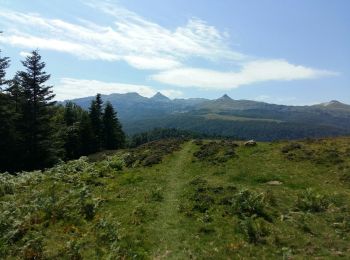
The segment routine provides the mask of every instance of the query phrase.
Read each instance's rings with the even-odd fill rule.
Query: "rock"
[[[279,181],[275,180],[274,181],[270,181],[266,183],[266,184],[274,186],[282,185],[283,183]]]
[[[246,146],[256,146],[257,145],[255,141],[254,140],[250,140],[246,142],[243,144]]]

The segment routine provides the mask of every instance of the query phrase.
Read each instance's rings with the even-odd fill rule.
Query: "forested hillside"
[[[171,100],[158,92],[153,98],[142,97],[136,93],[102,95],[102,99],[108,101],[118,109],[121,121],[127,134],[132,135],[159,127],[166,128],[175,128],[210,135],[215,135],[245,139],[269,140],[305,138],[347,135],[350,134],[350,106],[337,101],[311,106],[285,106],[247,100],[235,100],[225,95],[220,98],[212,100],[204,99],[177,99]],[[72,100],[84,108],[88,107],[91,97]]]
[[[40,169],[52,166],[62,160],[76,159],[83,155],[87,155],[105,149],[118,149],[125,146],[125,135],[114,108],[108,101],[104,104],[99,94],[91,101],[87,111],[68,101],[65,106],[57,105],[54,99],[53,87],[46,84],[50,76],[45,70],[45,65],[38,51],[34,51],[22,61],[23,71],[18,71],[12,79],[7,79],[6,71],[10,65],[10,59],[6,57],[0,57],[0,171],[8,171],[12,172],[24,170]]]
[[[121,150],[111,154],[100,153],[58,165],[44,171],[23,172],[15,176],[7,174],[0,174],[0,259],[181,259],[221,259],[244,258],[281,259],[323,259],[350,258],[350,228],[350,138],[339,138],[291,142],[251,143],[250,147],[241,142],[230,141],[169,139],[148,143],[130,150]]]

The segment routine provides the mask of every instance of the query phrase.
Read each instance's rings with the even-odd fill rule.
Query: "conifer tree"
[[[80,151],[80,155],[87,155],[92,153],[96,151],[95,148],[94,141],[96,141],[91,123],[89,114],[85,111],[82,115],[79,127],[80,144],[81,146]]]
[[[65,107],[64,110],[65,132],[64,144],[65,152],[65,158],[68,159],[73,159],[77,158],[81,155],[80,132],[80,116],[81,112],[78,106],[76,105],[72,102],[67,102]]]
[[[122,129],[122,127],[117,117],[117,114],[114,109],[111,103],[107,102],[104,112],[103,117],[103,127],[104,147],[107,149],[118,149],[124,146],[125,142],[125,135]]]
[[[10,66],[10,61],[8,57],[2,57],[0,49],[0,171],[13,170],[13,166],[16,135],[14,125],[14,113],[11,101],[9,94],[3,91],[9,82],[6,79],[6,69]]]
[[[6,69],[9,68],[10,64],[10,59],[7,57],[2,57],[1,53],[1,49],[0,52],[0,91],[3,91],[4,86],[7,85],[8,81],[6,79]]]
[[[25,168],[32,169],[45,167],[51,165],[56,159],[55,155],[56,151],[54,146],[53,133],[53,127],[50,121],[53,111],[54,101],[51,100],[56,96],[52,93],[51,86],[44,85],[49,79],[51,76],[44,71],[45,63],[41,61],[41,57],[37,51],[33,51],[22,63],[25,68],[25,70],[18,73],[18,81],[21,87],[23,99],[21,106],[21,123],[19,128],[23,141],[22,145],[23,160],[25,164]]]
[[[20,113],[21,104],[23,96],[22,93],[23,93],[23,89],[21,87],[18,72],[10,82],[9,80],[9,86],[6,91],[8,92],[10,96],[14,106],[15,111],[17,114]]]
[[[102,137],[102,118],[103,114],[102,109],[103,102],[100,94],[97,94],[95,99],[91,102],[91,105],[89,109],[89,113],[92,131],[93,131],[94,139],[92,143],[92,145],[94,152],[99,151],[102,147],[103,138]]]

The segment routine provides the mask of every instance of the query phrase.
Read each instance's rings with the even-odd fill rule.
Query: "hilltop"
[[[267,258],[323,258],[350,257],[350,192],[350,138],[345,138],[300,141],[296,142],[258,142],[256,146],[245,146],[243,142],[206,140],[189,140],[169,139],[145,144],[133,149],[98,154],[58,165],[44,171],[24,172],[17,175],[0,174],[0,205],[2,213],[0,217],[0,258],[5,259],[19,258],[24,259],[91,259],[98,258],[109,259],[153,258],[188,259]]]
[[[225,94],[220,98],[211,100],[199,98],[181,99],[170,99],[159,92],[149,99],[136,93],[102,95],[103,100],[111,102],[117,111],[126,133],[130,135],[150,130],[158,127],[165,128],[176,128],[211,135],[217,135],[241,139],[254,139],[264,141],[284,139],[317,138],[324,137],[350,135],[350,106],[337,101],[307,106],[291,106],[271,104],[249,100],[240,100],[234,99]],[[71,100],[85,109],[90,105],[92,97]]]

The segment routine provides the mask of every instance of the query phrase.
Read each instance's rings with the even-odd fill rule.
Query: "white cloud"
[[[28,14],[7,10],[0,10],[0,26],[6,29],[6,33],[0,37],[0,42],[10,45],[33,49],[37,48],[51,50],[70,54],[82,59],[111,61],[123,61],[137,69],[158,71],[149,76],[152,80],[181,87],[195,87],[205,89],[230,89],[250,84],[267,81],[284,81],[304,79],[313,79],[325,76],[333,76],[337,73],[292,64],[285,60],[271,59],[260,60],[236,51],[231,48],[228,42],[229,33],[221,31],[202,20],[195,18],[190,19],[186,24],[171,30],[144,18],[135,13],[116,5],[103,1],[92,0],[87,3],[91,8],[92,16],[98,16],[100,11],[114,21],[108,26],[103,26],[77,17],[77,22],[68,22],[58,19],[50,19],[38,14]],[[187,65],[194,58],[201,58],[212,64],[216,62],[228,61],[238,66],[239,70],[225,72],[212,69],[192,68]],[[81,88],[79,92],[72,94],[77,95],[83,92]],[[72,91],[66,88],[67,93]],[[99,87],[93,84],[89,86]]]
[[[32,54],[29,52],[21,51],[19,54],[20,56],[25,57],[29,56]]]
[[[151,69],[158,70],[169,69],[181,66],[181,63],[170,57],[168,58],[157,57],[153,57],[149,56],[149,57],[138,56],[134,55],[135,56],[126,56],[125,55],[124,60],[134,67],[140,69]]]
[[[128,84],[113,82],[107,82],[95,80],[80,79],[68,78],[62,78],[58,84],[54,87],[54,91],[56,95],[55,99],[61,101],[65,100],[79,98],[89,96],[93,96],[99,93],[108,95],[116,93],[123,94],[133,92],[135,92],[145,97],[151,97],[158,92],[160,92],[164,95],[170,98],[177,98],[183,96],[183,92],[178,90],[171,89],[167,89],[157,90],[150,86],[133,84]]]
[[[92,59],[110,61],[122,60],[138,69],[145,69],[160,70],[178,67],[187,59],[193,57],[198,57],[210,60],[221,59],[242,59],[244,55],[229,49],[226,33],[222,33],[212,26],[207,25],[204,21],[197,19],[190,19],[186,25],[170,30],[147,20],[128,10],[102,2],[95,2],[95,4],[90,4],[95,10],[99,10],[112,16],[114,23],[109,26],[102,26],[89,21],[79,20],[79,23],[71,23],[58,19],[49,19],[37,14],[26,14],[9,10],[0,10],[1,23],[6,27],[11,26],[0,39],[4,43],[21,47],[46,49],[68,53],[83,59]]]
[[[57,86],[54,87],[54,91],[56,94],[56,100],[64,100],[96,95],[96,93],[107,94],[120,93],[120,94],[132,92],[136,92],[145,97],[150,97],[154,95],[157,91],[150,86],[127,84],[111,82],[106,82],[94,80],[79,79],[67,78],[62,78]]]
[[[152,79],[163,83],[184,87],[196,87],[206,89],[230,89],[249,84],[267,81],[278,80],[282,81],[306,79],[311,79],[326,76],[336,75],[336,73],[330,71],[314,69],[298,65],[294,65],[282,60],[257,60],[243,64],[241,70],[237,72],[222,72],[213,70],[194,68],[182,68],[169,70],[158,73],[151,76]]]

